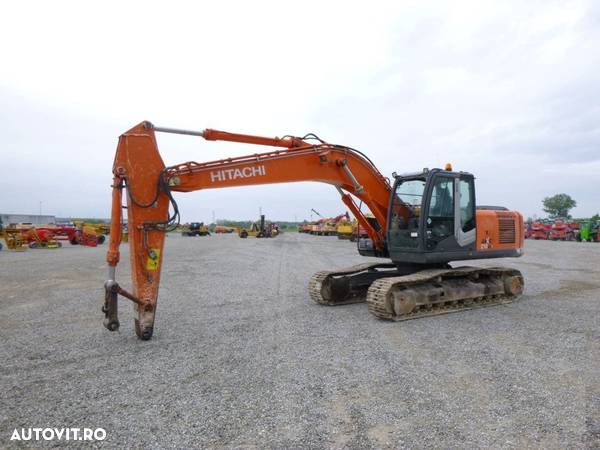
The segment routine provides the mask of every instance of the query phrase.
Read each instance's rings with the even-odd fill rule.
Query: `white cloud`
[[[598,13],[592,1],[553,2],[298,2],[174,2],[10,2],[3,6],[0,30],[0,111],[2,139],[1,156],[18,155],[17,165],[27,168],[29,182],[24,183],[20,171],[5,171],[0,187],[13,190],[0,209],[35,211],[42,195],[46,209],[62,214],[107,216],[110,197],[107,188],[117,135],[145,118],[161,125],[195,129],[209,127],[262,135],[303,134],[311,130],[327,140],[363,149],[385,173],[410,171],[453,161],[457,168],[476,172],[481,192],[495,202],[522,209],[525,215],[540,214],[540,195],[555,188],[557,170],[564,170],[560,185],[579,201],[581,215],[592,214],[599,208],[581,183],[581,168],[563,164],[570,158],[579,158],[586,167],[596,164],[600,110],[593,93],[599,89],[596,73],[600,67]],[[345,209],[330,186],[306,184],[291,186],[269,186],[205,192],[181,198],[184,219],[210,220],[213,208],[219,217],[254,217],[259,205],[279,218],[308,217],[311,206],[331,216]],[[254,148],[162,135],[158,138],[166,162],[202,161],[255,152]],[[584,172],[589,183],[595,174]],[[527,170],[536,164],[544,170]]]

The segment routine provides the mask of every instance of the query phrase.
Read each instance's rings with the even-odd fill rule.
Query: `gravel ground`
[[[105,276],[105,248],[65,247],[59,250],[31,250],[21,253],[0,252],[0,449],[20,446],[9,438],[16,427],[103,427],[108,438],[97,446],[115,448],[442,448],[600,448],[600,244],[528,241],[524,258],[481,262],[482,266],[503,264],[523,270],[527,289],[518,303],[400,323],[388,323],[373,318],[364,304],[329,308],[310,303],[306,284],[312,272],[363,262],[351,243],[334,238],[289,234],[270,240],[240,239],[233,235],[187,238],[168,236],[154,339],[141,343],[134,335],[132,307],[120,301],[121,331],[113,334],[102,328],[102,286]],[[127,248],[116,276],[126,288],[130,286]],[[29,447],[62,443],[27,442]]]

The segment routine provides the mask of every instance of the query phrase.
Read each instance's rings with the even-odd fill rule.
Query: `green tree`
[[[577,205],[576,201],[567,194],[561,193],[562,194],[557,194],[551,197],[547,197],[543,199],[543,209],[552,219],[560,217],[565,218],[570,218],[569,211]]]

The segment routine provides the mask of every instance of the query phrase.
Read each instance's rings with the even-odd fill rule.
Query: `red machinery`
[[[98,237],[93,229],[89,229],[89,227],[83,226],[80,229],[72,226],[57,226],[55,227],[36,227],[35,229],[39,235],[45,237],[51,235],[54,240],[59,241],[68,241],[73,245],[82,245],[92,247],[96,247],[98,244]]]
[[[235,227],[231,227],[227,226],[217,225],[215,228],[215,233],[220,234],[227,234],[232,233],[237,230],[236,229]]]
[[[534,221],[531,225],[527,230],[526,235],[527,238],[537,239],[535,240],[543,239],[545,240],[549,238],[550,231],[552,226],[539,221]]]
[[[575,240],[579,232],[579,224],[575,223],[567,223],[560,219],[558,219],[551,225],[548,237],[548,239],[552,240],[556,240],[571,241]]]
[[[303,223],[298,226],[298,231],[301,233],[311,233],[312,223]]]
[[[52,234],[55,240],[60,241],[69,241],[73,245],[79,244],[79,239],[77,233],[77,229],[74,227],[60,226],[62,227],[36,227],[38,234],[47,235]]]
[[[38,228],[31,226],[16,226],[20,231],[20,240],[30,248],[57,248],[63,245],[56,239],[54,234],[51,230],[43,228]]]

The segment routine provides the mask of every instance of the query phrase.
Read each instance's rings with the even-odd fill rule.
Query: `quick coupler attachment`
[[[105,315],[105,318],[102,324],[110,331],[118,331],[120,324],[118,318],[118,300],[119,286],[117,282],[113,280],[107,280],[104,285],[105,289],[105,300],[102,311]]]

